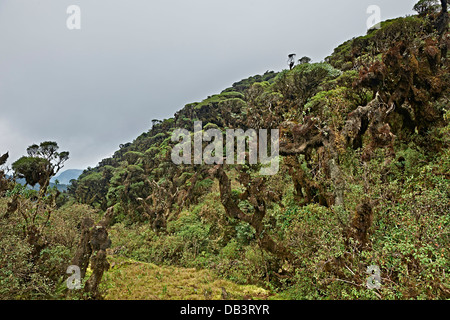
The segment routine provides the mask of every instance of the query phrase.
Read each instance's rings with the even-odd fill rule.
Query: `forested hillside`
[[[166,267],[207,269],[216,276],[241,285],[255,285],[283,299],[450,299],[450,94],[448,8],[426,6],[420,0],[416,15],[386,21],[365,35],[345,42],[321,63],[302,58],[290,69],[249,77],[202,101],[187,104],[170,119],[153,120],[151,128],[129,143],[120,146],[113,156],[86,170],[69,188],[68,193],[27,191],[0,175],[0,245],[0,298],[74,298],[64,287],[66,266],[79,263],[90,297],[103,298],[111,289],[111,260],[124,259]],[[175,164],[171,158],[173,132],[179,128],[194,132],[194,121],[202,121],[204,131],[215,127],[225,133],[227,129],[280,129],[280,168],[276,175],[259,175],[261,164]],[[378,276],[378,286],[367,288],[368,278]],[[88,236],[98,239],[98,246],[88,247]],[[94,223],[103,235],[92,235]],[[269,298],[266,293],[253,298]],[[87,268],[92,253],[91,270]]]

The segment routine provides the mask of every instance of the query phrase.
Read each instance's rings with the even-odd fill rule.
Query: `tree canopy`
[[[59,147],[56,142],[48,141],[44,141],[38,145],[34,144],[27,148],[27,152],[28,156],[23,156],[12,164],[12,167],[17,177],[25,179],[26,183],[31,186],[40,185],[41,190],[45,190],[49,184],[50,178],[54,176],[63,166],[69,157],[69,151],[58,152]]]

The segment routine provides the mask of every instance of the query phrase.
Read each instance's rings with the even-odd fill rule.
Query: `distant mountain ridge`
[[[55,180],[59,180],[57,181],[59,182],[57,186],[58,190],[62,192],[67,190],[68,185],[70,185],[70,181],[74,179],[76,180],[83,172],[83,170],[77,169],[70,169],[60,173],[60,174],[56,176],[51,178],[49,186],[52,187],[56,186]],[[16,182],[23,185],[26,185],[26,180],[22,178],[23,179],[16,179]],[[29,186],[28,186],[30,189],[39,190],[39,184],[38,184],[33,187]],[[7,178],[11,178],[11,176],[7,175],[6,176]]]
[[[62,172],[58,175],[52,178],[51,178],[50,182],[55,183],[56,180],[60,181],[59,182],[59,184],[65,185],[69,185],[71,180],[75,179],[76,180],[83,172],[83,170],[77,169],[70,169]]]

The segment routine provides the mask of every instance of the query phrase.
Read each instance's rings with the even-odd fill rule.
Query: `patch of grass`
[[[229,281],[221,279],[214,275],[212,271],[206,270],[198,270],[194,268],[182,268],[170,266],[161,267],[150,263],[139,262],[134,260],[117,257],[108,257],[111,267],[105,274],[100,288],[105,292],[105,300],[219,300],[223,299],[223,288],[225,289],[227,296],[226,300],[235,300],[252,299],[256,300],[267,299],[273,299],[276,297],[270,292],[262,288],[251,285],[239,285]]]

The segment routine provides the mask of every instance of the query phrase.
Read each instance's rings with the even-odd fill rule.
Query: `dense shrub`
[[[1,198],[0,203],[0,257],[0,299],[42,299],[63,298],[62,291],[58,291],[66,275],[65,271],[72,259],[79,241],[79,230],[81,219],[86,216],[96,218],[94,211],[89,206],[68,204],[53,212],[47,223],[41,230],[42,242],[46,244],[44,248],[40,250],[38,256],[35,255],[35,250],[24,231],[26,224],[22,217],[17,212],[6,217],[4,216],[9,198]],[[34,193],[21,189],[22,196],[26,197]]]

